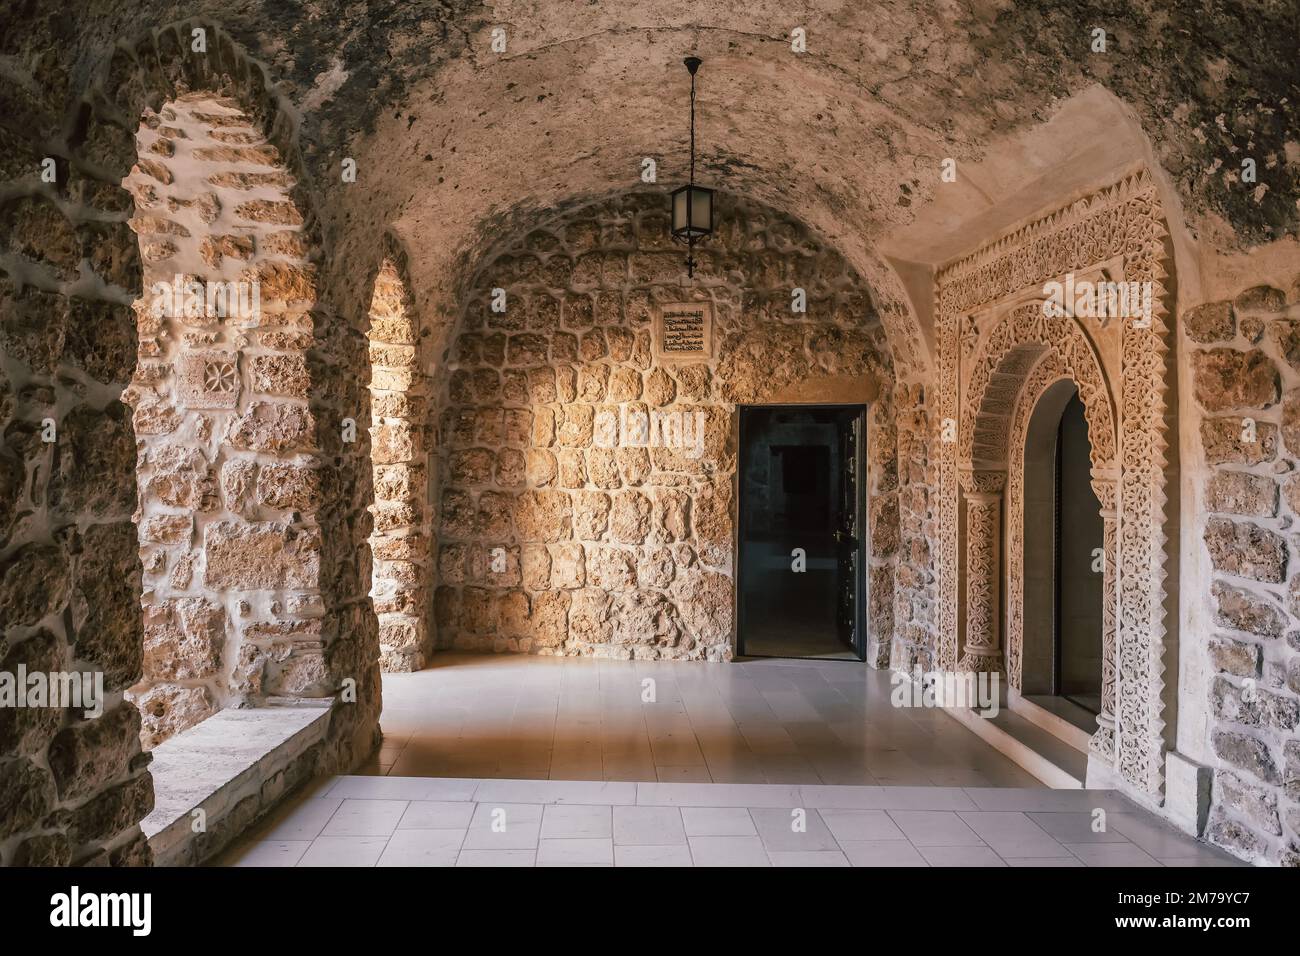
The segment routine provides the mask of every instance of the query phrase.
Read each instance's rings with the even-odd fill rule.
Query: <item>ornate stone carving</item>
[[[999,642],[999,612],[1002,490],[1005,476],[1003,472],[973,472],[965,475],[967,527],[967,628],[964,654],[958,666],[959,672],[1002,672],[1002,658]]]
[[[211,409],[232,409],[237,408],[240,390],[236,353],[219,351],[184,352],[177,360],[178,370],[177,383],[179,404],[188,408]]]
[[[1019,415],[1009,424],[1003,404],[1008,387],[1019,395],[1018,408],[1025,410],[1055,375],[1076,380],[1088,421],[1095,469],[1115,471],[1114,490],[1115,517],[1107,526],[1114,572],[1106,584],[1109,608],[1118,619],[1106,628],[1114,635],[1114,730],[1102,723],[1092,747],[1102,757],[1113,751],[1121,777],[1146,793],[1161,790],[1163,757],[1161,699],[1163,676],[1166,537],[1164,533],[1168,394],[1168,314],[1165,306],[1166,234],[1156,188],[1144,170],[1040,219],[947,266],[937,276],[938,429],[956,426],[955,441],[937,441],[939,666],[955,666],[958,646],[958,489],[960,465],[1011,463],[1008,502],[1009,547],[1023,535],[1022,441]],[[1114,260],[1122,261],[1125,281],[1152,282],[1153,315],[1149,325],[1126,322],[1121,329],[1118,384],[1107,383],[1090,338],[1076,320],[1045,317],[1037,304],[1016,307],[990,330],[971,360],[963,357],[963,323],[970,314],[1014,299],[1070,271],[1081,272]],[[1008,615],[1023,607],[1023,585],[1009,549]],[[1011,646],[1014,625],[1008,624],[1008,668],[1014,676],[1019,674],[1019,648]],[[1018,369],[1038,362],[1051,355],[1032,385]]]

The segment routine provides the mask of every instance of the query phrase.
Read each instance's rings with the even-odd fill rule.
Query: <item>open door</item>
[[[863,588],[860,554],[862,542],[859,528],[858,455],[861,414],[856,414],[851,417],[837,416],[837,427],[843,470],[839,484],[839,499],[836,518],[835,540],[839,599],[837,611],[837,628],[840,639],[862,657],[862,637],[859,612]]]
[[[744,655],[782,657],[862,660],[866,642],[862,627],[864,586],[861,524],[862,406],[762,406],[741,408],[738,568],[738,651]]]

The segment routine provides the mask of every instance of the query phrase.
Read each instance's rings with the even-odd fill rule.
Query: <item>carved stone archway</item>
[[[1068,316],[1046,317],[1040,303],[1027,303],[1001,313],[975,345],[959,443],[966,530],[967,613],[964,652],[957,669],[964,671],[1005,672],[1012,687],[1020,691],[1024,612],[1024,447],[1030,412],[1049,385],[1066,378],[1075,382],[1088,422],[1094,476],[1113,474],[1116,442],[1115,402],[1097,351],[1079,321]],[[1006,588],[1005,670],[997,599],[1005,576]],[[1104,594],[1116,595],[1114,561],[1104,563]],[[1104,697],[1101,728],[1113,728],[1113,693],[1109,702]],[[1103,634],[1104,659],[1114,658],[1114,628]],[[1112,734],[1108,732],[1096,744],[1099,754],[1110,755]],[[1000,572],[1005,512],[1005,572]],[[1108,528],[1113,529],[1115,514],[1111,508]]]
[[[964,568],[969,594],[999,593],[980,577],[1001,572],[985,556],[999,552],[987,542],[970,540],[972,530],[999,525],[987,520],[989,490],[1001,491],[1009,463],[1023,457],[1023,429],[1037,397],[1054,382],[1067,377],[1077,382],[1093,442],[1093,485],[1102,504],[1110,578],[1106,583],[1111,620],[1103,624],[1115,636],[1109,684],[1115,727],[1101,726],[1091,745],[1098,762],[1144,794],[1158,795],[1163,784],[1166,522],[1169,378],[1168,313],[1164,303],[1169,264],[1166,230],[1155,184],[1145,170],[1032,222],[942,269],[937,278],[937,327],[939,358],[938,524],[939,632],[936,662],[947,669],[959,666],[961,579]],[[1107,351],[1102,351],[1076,320],[1045,317],[1040,306],[1045,282],[1106,270],[1128,282],[1151,283],[1151,321],[1124,321],[1107,332]],[[989,624],[989,601],[968,599],[964,663],[998,664],[1000,656],[978,630],[996,634],[996,616]],[[1011,507],[1023,508],[1020,488],[1007,490],[1009,537],[1018,535]],[[967,549],[959,555],[962,490],[967,491]],[[1008,579],[1008,634],[1014,631],[1013,609],[1023,596]]]

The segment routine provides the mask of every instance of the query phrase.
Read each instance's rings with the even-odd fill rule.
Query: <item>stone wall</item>
[[[1210,668],[1210,745],[1217,759],[1206,838],[1247,859],[1300,866],[1300,605],[1300,543],[1295,536],[1300,511],[1300,281],[1287,293],[1267,285],[1248,288],[1233,299],[1204,304],[1184,314],[1183,329],[1191,351],[1194,398],[1202,413],[1198,429],[1207,467],[1203,489],[1204,541],[1213,571],[1207,595],[1216,632],[1204,636]]]
[[[446,371],[441,420],[437,626],[440,647],[626,658],[728,660],[733,652],[736,405],[744,403],[869,402],[870,628],[887,642],[893,624],[892,561],[898,539],[891,361],[866,286],[854,271],[792,219],[719,195],[717,235],[699,248],[695,282],[684,282],[683,250],[669,240],[666,194],[652,193],[597,203],[558,217],[500,251],[478,271]],[[655,358],[650,332],[655,305],[694,300],[711,302],[714,310],[713,353],[706,362],[684,363]],[[687,428],[699,417],[702,455],[683,447],[642,447],[634,416],[681,412]],[[807,292],[806,314],[791,311],[793,289]],[[493,289],[505,290],[505,311],[493,311]]]
[[[917,665],[927,670],[934,665],[936,644],[934,601],[935,574],[931,548],[935,533],[932,499],[934,480],[930,463],[931,417],[926,404],[927,389],[924,383],[900,383],[896,391],[897,469],[898,481],[899,543],[894,580],[894,617],[893,640],[886,663],[895,668],[910,671]]]
[[[314,283],[300,211],[289,197],[290,180],[277,153],[232,100],[195,92],[147,113],[137,138],[140,159],[124,183],[135,199],[136,214],[128,223],[140,235],[144,295],[136,303],[140,363],[122,401],[133,407],[138,456],[140,553],[144,571],[144,679],[129,694],[142,712],[144,746],[152,747],[225,706],[260,703],[269,695],[319,695],[326,690],[320,635],[319,530],[314,523],[320,484],[308,395],[310,382],[305,354],[312,342]],[[169,297],[191,280],[234,284],[242,300],[224,316]]]
[[[53,51],[10,59],[10,81],[0,88],[0,420],[0,671],[78,671],[103,674],[105,713],[93,720],[70,708],[0,708],[0,863],[143,864],[151,855],[138,824],[155,803],[148,754],[141,751],[141,713],[124,694],[144,672],[143,582],[137,526],[136,439],[130,410],[119,401],[137,363],[137,318],[131,306],[142,295],[141,246],[127,221],[144,214],[121,184],[138,160],[136,138],[142,116],[195,89],[236,96],[243,111],[276,148],[293,178],[292,199],[305,214],[304,235],[320,235],[300,176],[295,117],[261,67],[211,23],[185,22],[149,32],[129,44],[77,48],[89,58],[75,72],[64,68]],[[377,747],[380,699],[376,627],[368,595],[371,482],[368,438],[363,428],[354,444],[341,442],[341,418],[370,416],[365,378],[366,346],[363,322],[345,323],[321,300],[310,313],[313,346],[306,356],[314,443],[321,457],[319,584],[324,675],[331,690],[349,687],[355,692],[333,704],[317,770],[351,768]],[[192,51],[193,29],[206,30],[207,51]]]
[[[381,665],[386,672],[414,671],[423,668],[432,649],[430,580],[435,550],[428,504],[428,458],[434,441],[428,408],[429,397],[421,337],[400,250],[391,248],[376,277],[370,312],[370,347],[372,414],[372,455],[375,493],[374,530],[371,545],[374,561],[372,597],[379,622]]]

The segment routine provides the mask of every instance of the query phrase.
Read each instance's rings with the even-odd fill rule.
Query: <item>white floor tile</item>
[[[388,842],[388,837],[346,836],[322,836],[315,839],[296,865],[302,867],[374,867]]]
[[[606,838],[612,838],[612,808],[608,806],[553,804],[544,808],[541,832],[542,839]]]
[[[614,860],[612,839],[606,838],[549,839],[543,838],[538,845],[537,866],[562,865],[613,865]]]
[[[398,824],[397,830],[420,829],[442,829],[465,830],[469,826],[476,804],[469,802],[426,801],[411,801]]]
[[[455,866],[466,834],[464,829],[421,829],[417,830],[399,830],[390,839],[378,861],[378,866],[417,866],[448,867]]]
[[[614,842],[619,846],[684,844],[687,840],[679,809],[675,807],[635,806],[618,806],[613,808],[613,826]]]
[[[693,867],[689,846],[683,843],[678,845],[642,846],[615,846],[615,861],[617,867]]]
[[[691,838],[689,842],[692,857],[696,867],[762,867],[771,865],[762,842],[758,837],[722,836]]]
[[[370,799],[345,799],[321,832],[321,836],[389,836],[395,830],[408,805],[405,801]]]
[[[939,846],[982,846],[984,841],[952,811],[912,811],[890,810],[889,815],[903,832],[911,843],[919,848]]]
[[[682,807],[681,814],[687,837],[700,836],[756,836],[757,832],[749,811],[745,808],[714,808]]]

